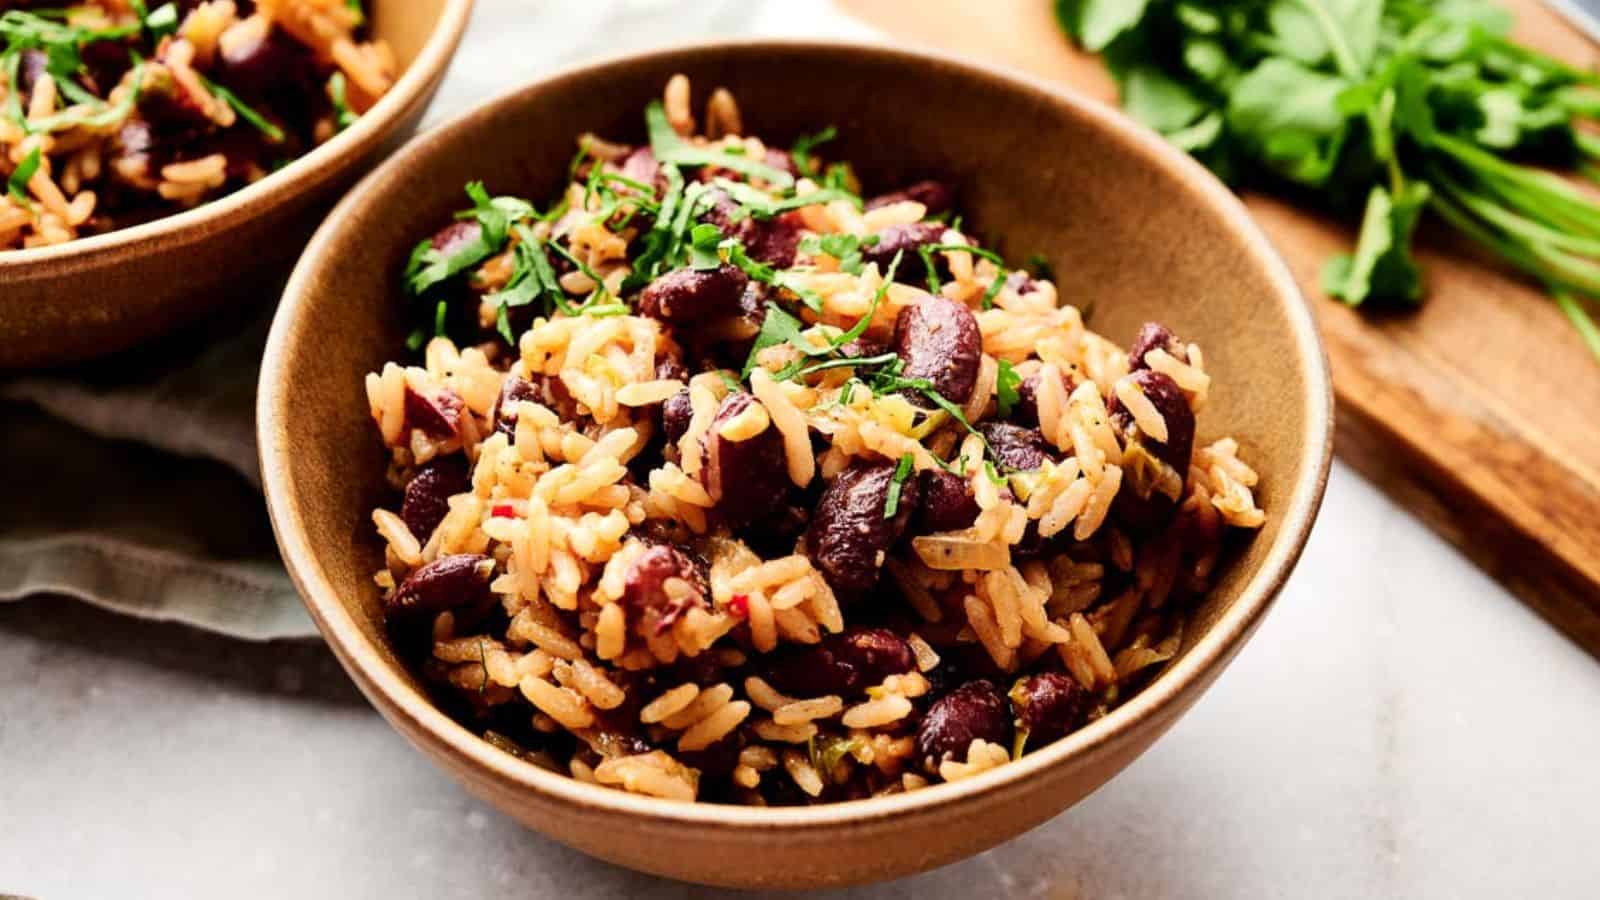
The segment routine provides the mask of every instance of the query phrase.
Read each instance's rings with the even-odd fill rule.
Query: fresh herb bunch
[[[1329,261],[1323,272],[1323,289],[1354,307],[1370,301],[1415,305],[1424,295],[1423,275],[1412,253],[1413,232],[1425,209],[1546,287],[1598,359],[1600,336],[1589,307],[1600,297],[1600,202],[1547,168],[1575,172],[1600,182],[1600,140],[1579,127],[1600,114],[1600,77],[1511,42],[1509,11],[1484,0],[1056,0],[1055,12],[1063,29],[1082,46],[1100,53],[1118,84],[1124,109],[1231,182],[1252,181],[1339,211],[1365,200],[1355,251]]]

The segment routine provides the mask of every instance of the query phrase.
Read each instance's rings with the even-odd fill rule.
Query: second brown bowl
[[[395,86],[351,127],[263,180],[212,202],[142,224],[53,246],[0,252],[0,369],[63,364],[121,351],[198,317],[209,309],[259,296],[259,277],[286,269],[329,205],[383,154],[411,136],[443,78],[469,18],[473,0],[372,0],[369,4],[374,36],[389,42],[403,68]]]
[[[265,489],[281,549],[311,613],[348,672],[387,719],[441,768],[486,802],[555,839],[615,863],[677,878],[720,885],[806,887],[864,882],[921,871],[981,851],[1045,821],[1099,787],[1145,750],[1195,702],[1247,640],[1296,562],[1322,497],[1331,446],[1331,397],[1325,361],[1308,312],[1284,266],[1233,196],[1200,166],[1108,109],[1039,83],[946,58],[872,46],[771,42],[674,48],[568,70],[499,98],[413,143],[373,174],[338,207],[313,241],[291,280],[272,332],[261,375],[258,423]],[[828,157],[853,160],[867,185],[892,186],[932,174],[954,181],[974,229],[1017,258],[1039,250],[1055,261],[1064,298],[1094,305],[1094,328],[1122,343],[1146,320],[1160,319],[1203,346],[1217,385],[1205,422],[1235,435],[1263,475],[1257,494],[1269,522],[1225,572],[1190,627],[1180,656],[1148,687],[1105,717],[1056,743],[983,775],[906,794],[806,808],[762,808],[670,803],[583,783],[523,762],[490,746],[437,709],[385,639],[371,573],[383,564],[368,515],[389,498],[383,449],[369,418],[362,377],[396,356],[407,327],[400,273],[410,249],[459,208],[462,184],[481,179],[495,192],[545,199],[561,189],[577,133],[642,139],[641,108],[679,71],[704,91],[723,84],[738,96],[749,131],[783,143],[832,123],[840,134]],[[1151,809],[1183,828],[1187,810]]]

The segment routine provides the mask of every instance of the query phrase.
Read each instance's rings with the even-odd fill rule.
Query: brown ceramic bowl
[[[1234,197],[1201,167],[1111,110],[1038,82],[947,58],[873,46],[765,41],[668,49],[567,70],[497,99],[410,144],[350,194],[318,232],[292,278],[272,330],[261,375],[257,424],[266,492],[281,550],[316,622],[354,680],[395,727],[468,790],[527,825],[580,850],[635,869],[718,885],[802,887],[855,883],[918,872],[981,851],[1051,818],[1099,787],[1146,749],[1193,704],[1249,637],[1297,561],[1321,499],[1330,458],[1331,397],[1324,356],[1307,309],[1284,265]],[[1094,304],[1093,327],[1125,343],[1147,319],[1159,319],[1203,346],[1216,386],[1202,420],[1202,438],[1232,432],[1263,476],[1258,495],[1269,522],[1222,574],[1215,592],[1197,613],[1181,655],[1146,689],[1104,718],[1017,762],[975,778],[901,795],[808,808],[771,809],[670,803],[585,784],[526,764],[488,745],[436,709],[385,641],[372,576],[383,559],[369,519],[371,508],[394,498],[384,484],[385,455],[368,415],[362,377],[399,353],[405,330],[400,272],[410,248],[462,206],[462,183],[483,178],[492,190],[545,199],[560,191],[577,133],[642,140],[642,109],[674,72],[688,72],[700,98],[715,84],[733,89],[750,132],[781,142],[834,123],[840,134],[827,155],[855,162],[867,186],[891,187],[933,173],[955,180],[969,222],[1015,260],[1040,250],[1055,262],[1065,297]],[[1181,829],[1186,810],[1151,809]]]
[[[213,202],[151,222],[55,246],[0,252],[0,369],[60,364],[113,353],[169,330],[220,304],[242,302],[241,288],[273,268],[286,269],[331,202],[383,154],[411,135],[440,83],[468,20],[473,0],[369,0],[374,34],[388,41],[404,68],[393,89],[349,129],[261,181]]]

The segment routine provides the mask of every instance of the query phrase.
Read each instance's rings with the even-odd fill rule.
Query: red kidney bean
[[[642,146],[633,150],[621,163],[620,174],[625,177],[637,182],[655,187],[659,192],[661,185],[658,181],[661,172],[659,164],[649,146]]]
[[[1115,395],[1107,405],[1114,425],[1122,432],[1126,446],[1123,465],[1124,481],[1113,504],[1111,515],[1122,526],[1136,532],[1147,532],[1158,528],[1171,520],[1177,500],[1156,486],[1171,479],[1161,477],[1163,464],[1176,472],[1179,486],[1187,480],[1195,430],[1195,418],[1186,396],[1166,374],[1140,368],[1129,376],[1164,417],[1169,437],[1165,443],[1157,441],[1139,429]]]
[[[847,598],[867,591],[875,584],[888,551],[903,535],[918,500],[918,480],[910,476],[902,483],[895,515],[885,518],[887,499],[897,468],[894,463],[857,461],[840,473],[824,492],[815,509],[806,542],[809,557],[834,590]]]
[[[522,402],[538,402],[539,392],[531,382],[515,374],[509,374],[504,379],[491,416],[494,423],[495,430],[509,437],[514,438],[517,419],[516,404]]]
[[[980,512],[967,480],[955,474],[937,469],[928,469],[919,473],[920,501],[917,508],[914,530],[920,534],[960,530],[971,526]]]
[[[847,358],[870,358],[889,352],[890,346],[886,343],[867,336],[862,336],[840,346],[837,351],[839,356]]]
[[[443,457],[429,462],[416,473],[405,487],[400,516],[417,539],[425,544],[448,512],[450,497],[470,490],[470,480],[465,461],[459,457]]]
[[[690,376],[689,371],[678,352],[674,350],[660,357],[657,362],[655,372],[655,378],[662,380],[677,380],[687,382]]]
[[[1041,374],[1035,373],[1022,380],[1018,386],[1018,399],[1009,417],[1013,422],[1030,427],[1037,427],[1039,423],[1037,397],[1037,393],[1041,383]],[[1063,370],[1060,377],[1064,395],[1070,395],[1077,385],[1075,378],[1070,372]]]
[[[492,573],[489,557],[479,554],[457,554],[441,557],[418,568],[399,584],[383,602],[387,617],[406,617],[436,614],[444,611],[476,606],[490,599],[489,583]]]
[[[1055,456],[1045,439],[1036,428],[1029,428],[1005,422],[984,422],[975,427],[983,435],[995,457],[1003,469],[1015,471],[1032,471],[1040,468]]]
[[[405,423],[407,427],[419,429],[429,436],[442,439],[453,437],[459,433],[460,419],[464,405],[462,399],[450,388],[440,388],[428,394],[420,393],[407,384],[404,397]]]
[[[730,775],[739,762],[740,753],[746,745],[747,739],[743,730],[737,728],[727,735],[701,750],[691,751],[676,751],[674,755],[684,764],[700,771],[703,777],[722,778]]]
[[[272,93],[281,93],[285,86],[301,83],[314,77],[316,69],[315,59],[306,47],[278,28],[271,28],[260,36],[249,39],[219,42],[216,77],[236,92],[247,96],[258,97]]]
[[[21,50],[18,59],[18,91],[25,107],[34,87],[46,73],[48,68],[48,56],[44,51],[32,48]]]
[[[1107,406],[1113,422],[1129,438],[1138,441],[1155,456],[1178,471],[1180,477],[1186,477],[1191,457],[1195,428],[1195,418],[1186,396],[1168,375],[1143,368],[1130,374],[1130,379],[1152,403],[1165,420],[1168,434],[1167,442],[1159,442],[1138,430],[1131,416],[1114,394]]]
[[[926,208],[928,216],[936,216],[953,209],[953,192],[946,184],[933,180],[922,180],[903,189],[873,197],[866,202],[865,207],[868,211],[901,202],[912,201],[922,203]]]
[[[908,673],[916,668],[915,656],[906,641],[890,630],[881,628],[864,628],[827,636],[819,644],[790,646],[763,659],[762,677],[780,692],[802,698],[830,695],[850,696],[882,683],[890,675]]]
[[[632,564],[625,575],[622,603],[658,634],[666,631],[690,608],[696,605],[707,607],[710,592],[707,572],[703,562],[680,548],[658,543],[646,549]],[[666,581],[672,578],[683,579],[694,591],[675,601],[665,588]]]
[[[641,293],[638,306],[642,314],[674,324],[691,324],[735,314],[739,311],[740,300],[749,279],[742,270],[730,264],[723,264],[714,269],[700,270],[689,268],[672,271],[655,279]]]
[[[502,383],[502,387],[491,413],[491,419],[495,424],[495,430],[514,439],[517,420],[516,404],[523,401],[538,403],[555,412],[559,416],[569,419],[576,415],[577,405],[561,378],[538,374],[531,381],[514,374],[508,374]]]
[[[663,434],[668,442],[676,444],[688,429],[693,413],[689,389],[685,387],[667,399],[662,405],[662,418]]]
[[[756,402],[752,394],[736,392],[724,398],[704,440],[705,466],[702,475],[705,487],[715,501],[718,513],[731,527],[740,528],[780,508],[788,492],[789,480],[784,442],[776,427],[771,425],[760,433],[743,441],[733,441],[719,435],[720,427]]]
[[[902,311],[897,319],[894,340],[895,351],[903,362],[902,377],[928,380],[938,394],[957,406],[964,405],[970,398],[978,377],[982,353],[982,337],[974,315],[964,304],[940,296],[928,296]]]
[[[1182,362],[1188,363],[1187,348],[1174,333],[1160,323],[1150,322],[1142,326],[1129,350],[1129,367],[1133,372],[1149,368],[1144,359],[1146,353],[1157,348],[1163,349]]]
[[[980,739],[1009,748],[1012,726],[1006,700],[995,685],[988,681],[980,680],[966,683],[933,703],[919,724],[917,732],[917,758],[928,772],[936,773],[940,762],[947,760],[965,761],[971,742]]]
[[[430,240],[430,246],[444,255],[452,255],[469,244],[479,240],[482,230],[479,222],[470,219],[457,221],[437,231]]]
[[[1017,726],[1028,732],[1027,747],[1035,750],[1077,729],[1084,721],[1093,703],[1093,698],[1075,679],[1063,673],[1047,672],[1029,676],[1017,681],[1009,694]]]
[[[904,284],[921,285],[926,281],[927,272],[917,248],[926,245],[938,244],[948,226],[938,222],[919,222],[906,224],[891,225],[878,232],[878,243],[861,249],[863,261],[877,263],[880,272],[885,274],[898,253],[901,258],[895,272],[895,280]]]

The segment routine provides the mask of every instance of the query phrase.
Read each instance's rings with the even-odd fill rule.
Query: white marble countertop
[[[1415,897],[1590,897],[1600,888],[1594,847],[1600,814],[1600,667],[1350,470],[1336,464],[1323,513],[1298,571],[1259,633],[1208,695],[1151,751],[1096,794],[1048,824],[989,853],[926,875],[846,893],[872,898]],[[424,761],[370,709],[320,643],[243,644],[178,626],[133,621],[54,598],[0,607],[0,893],[46,898],[285,897],[698,897],[716,893],[639,875],[585,858],[518,826],[460,791]],[[687,4],[637,1],[626,25],[610,3],[570,4],[561,29],[552,29],[553,1],[481,0],[479,16],[435,114],[575,56],[712,33],[774,32],[799,5],[811,31],[841,32],[809,3]]]

